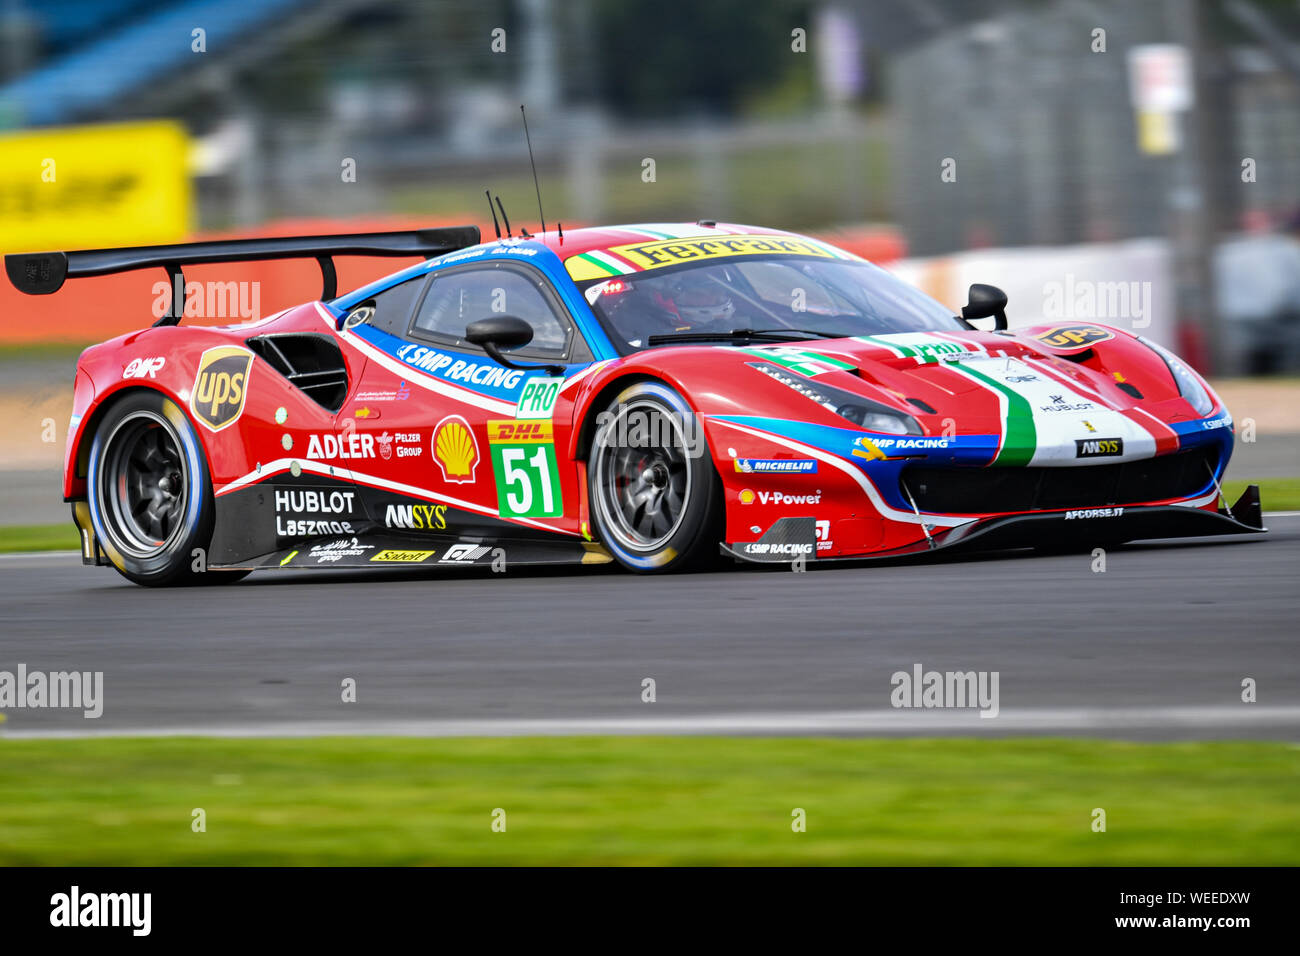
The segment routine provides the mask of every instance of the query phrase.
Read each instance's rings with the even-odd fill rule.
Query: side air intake
[[[336,412],[341,408],[348,391],[347,371],[341,352],[333,339],[323,334],[305,333],[284,333],[258,336],[247,340],[248,346],[300,390],[330,412]]]

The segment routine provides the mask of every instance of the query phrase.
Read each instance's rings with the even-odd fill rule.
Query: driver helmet
[[[724,322],[730,320],[735,313],[735,305],[724,287],[717,282],[692,270],[675,276],[669,286],[668,294],[660,304],[678,315],[684,321],[692,325],[707,325],[714,322]]]

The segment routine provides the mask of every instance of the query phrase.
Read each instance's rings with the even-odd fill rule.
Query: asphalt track
[[[1269,535],[1132,545],[1109,552],[1105,573],[1094,573],[1091,556],[1018,553],[812,570],[753,568],[694,576],[638,577],[609,568],[491,571],[261,572],[234,586],[160,591],[130,586],[110,569],[84,568],[69,554],[0,557],[0,670],[103,671],[104,716],[86,720],[79,711],[10,709],[0,731],[3,736],[144,733],[257,734],[384,733],[431,735],[563,733],[1016,734],[1095,735],[1139,739],[1300,739],[1300,515],[1273,516]],[[893,709],[891,675],[920,663],[926,671],[998,671],[1000,714],[988,720],[973,710]],[[1257,680],[1257,703],[1241,703],[1241,681]],[[357,680],[357,702],[341,701],[343,679]],[[642,701],[644,678],[656,681],[656,702]]]

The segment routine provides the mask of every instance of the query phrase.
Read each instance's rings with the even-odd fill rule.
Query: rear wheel
[[[151,586],[228,582],[241,578],[246,571],[206,571],[206,553],[211,541],[214,516],[212,485],[202,448],[192,425],[177,405],[159,392],[141,391],[126,395],[110,408],[96,430],[89,457],[88,502],[97,540],[117,570],[135,583]]]
[[[621,564],[638,572],[656,572],[695,568],[712,563],[716,558],[723,507],[721,486],[695,415],[679,394],[661,382],[641,381],[622,391],[604,411],[593,440],[588,465],[591,515],[599,538]]]

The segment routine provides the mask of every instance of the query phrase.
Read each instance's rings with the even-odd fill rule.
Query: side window
[[[391,287],[353,306],[345,318],[345,327],[365,322],[394,335],[404,335],[412,312],[421,292],[427,283],[427,276],[418,276]]]
[[[435,277],[421,305],[412,329],[422,336],[454,346],[463,345],[466,326],[472,321],[497,315],[511,315],[527,321],[534,330],[533,340],[526,348],[514,350],[512,354],[560,357],[566,353],[569,336],[568,327],[559,320],[542,288],[542,280],[508,267],[490,267],[459,270]]]

